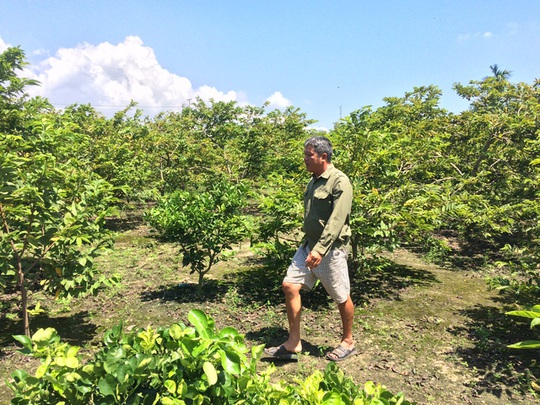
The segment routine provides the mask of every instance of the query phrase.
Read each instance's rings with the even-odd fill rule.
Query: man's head
[[[332,151],[332,146],[330,141],[324,137],[313,137],[304,142],[304,162],[308,171],[318,177],[328,168],[331,163]]]
[[[321,136],[314,136],[305,141],[304,148],[308,147],[308,146],[312,148],[314,152],[320,156],[324,153],[326,153],[326,161],[331,164],[331,160],[333,152],[332,144],[328,138]]]

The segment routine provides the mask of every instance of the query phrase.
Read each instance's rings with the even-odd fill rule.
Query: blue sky
[[[452,85],[481,79],[490,74],[489,66],[495,64],[512,72],[511,81],[531,83],[540,76],[540,0],[412,0],[406,1],[230,0],[108,1],[0,0],[0,51],[9,46],[22,46],[31,65],[25,75],[37,77],[43,85],[31,93],[45,96],[58,107],[73,103],[90,103],[108,114],[125,107],[132,98],[149,114],[186,105],[196,97],[230,100],[257,105],[269,100],[271,108],[297,107],[321,127],[332,128],[334,122],[365,105],[381,106],[385,97],[400,96],[418,86],[435,84],[443,91],[441,106],[457,113],[468,106],[452,91]]]

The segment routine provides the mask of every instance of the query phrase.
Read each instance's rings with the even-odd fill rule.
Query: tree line
[[[40,288],[55,296],[73,296],[90,292],[109,282],[93,264],[96,256],[114,240],[105,224],[118,208],[135,201],[152,202],[144,217],[164,239],[177,242],[185,264],[199,274],[199,281],[233,244],[249,238],[253,248],[277,264],[286,262],[298,242],[302,214],[301,197],[308,176],[303,166],[302,155],[304,139],[319,132],[310,127],[314,122],[298,109],[268,110],[268,106],[241,106],[236,103],[198,100],[179,112],[163,112],[153,117],[144,116],[134,103],[108,118],[89,105],[75,104],[58,111],[43,97],[30,98],[24,89],[39,83],[19,76],[26,63],[24,52],[18,47],[5,50],[0,56],[0,259],[0,289],[20,291],[25,333],[29,334],[27,290]],[[335,145],[334,163],[350,177],[354,189],[351,260],[355,272],[371,264],[376,254],[402,247],[417,249],[438,263],[498,269],[490,284],[537,300],[540,294],[540,224],[540,79],[531,84],[512,82],[510,73],[493,65],[489,76],[453,88],[470,105],[465,111],[455,114],[440,107],[441,91],[435,85],[416,87],[401,97],[387,97],[380,108],[362,107],[335,123],[326,135]]]

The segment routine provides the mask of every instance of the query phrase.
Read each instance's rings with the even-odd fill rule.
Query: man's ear
[[[325,152],[321,154],[321,158],[326,161],[328,161],[328,154]]]

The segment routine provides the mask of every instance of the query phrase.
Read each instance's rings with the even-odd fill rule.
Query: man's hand
[[[322,256],[318,253],[314,251],[311,251],[308,255],[305,262],[306,265],[310,270],[313,269],[319,265],[322,259]]]

